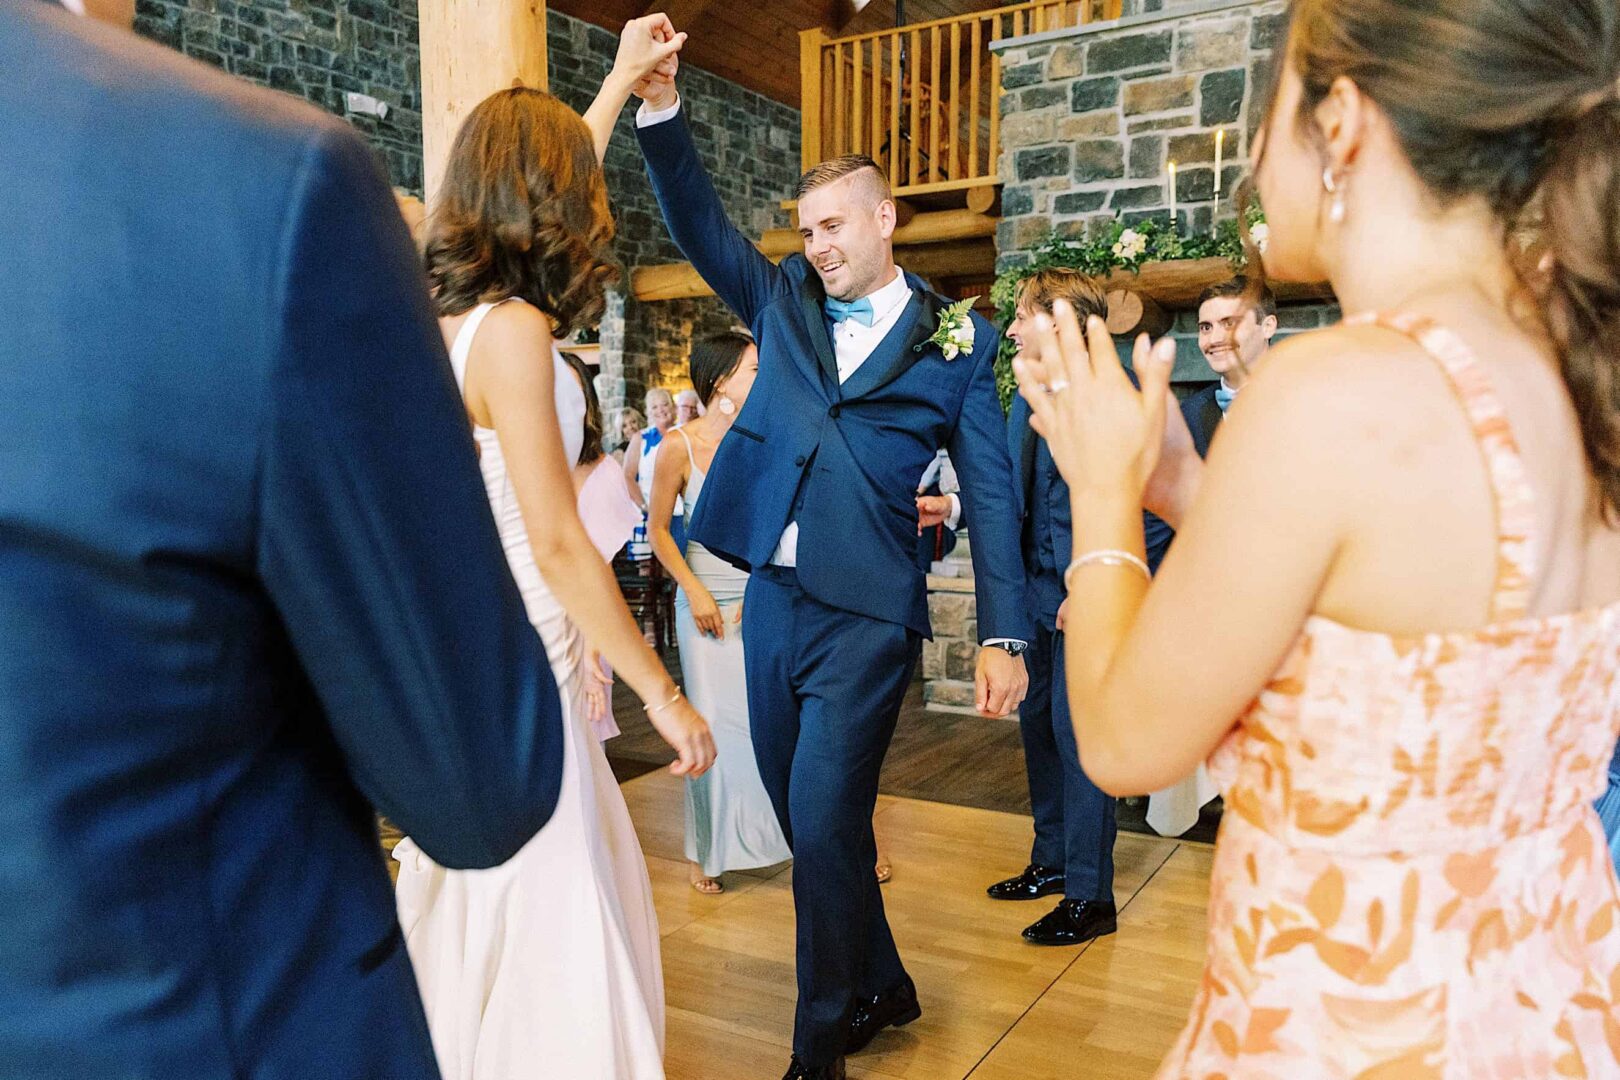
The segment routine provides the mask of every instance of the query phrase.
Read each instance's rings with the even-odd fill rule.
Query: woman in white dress
[[[587,636],[647,705],[653,724],[677,751],[676,774],[701,775],[715,755],[708,727],[647,648],[578,516],[570,469],[581,451],[586,398],[553,341],[601,312],[612,229],[601,173],[581,118],[547,93],[518,87],[491,95],[472,112],[458,135],[429,222],[425,259],[454,369],[480,449],[480,466],[508,561],[532,621],[545,644],[565,706],[565,765],[557,809],[550,822],[505,866],[474,872],[439,867],[407,840],[399,844],[398,906],[442,1071],[447,1080],[656,1080],[663,1076],[664,1004],[657,924],[646,867],[621,793],[585,716],[583,663]]]
[[[716,451],[745,399],[758,371],[758,353],[752,338],[738,331],[705,338],[694,345],[690,358],[691,377],[706,413],[671,431],[656,467],[649,518],[649,537],[653,551],[679,587],[676,598],[676,629],[685,686],[693,702],[711,722],[718,753],[716,769],[686,782],[685,847],[692,886],[703,894],[722,892],[719,876],[726,871],[770,866],[792,857],[759,773],[751,743],[741,622],[742,600],[749,576],[689,539],[683,553],[669,529],[676,497],[683,496],[688,507],[696,507]]]

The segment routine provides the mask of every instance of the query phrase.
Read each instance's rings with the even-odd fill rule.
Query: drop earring
[[[716,404],[716,408],[724,415],[729,417],[736,413],[736,404],[727,396],[721,394]]]
[[[1336,181],[1331,167],[1325,167],[1322,176],[1322,183],[1325,191],[1331,196],[1328,213],[1329,221],[1336,225],[1343,224],[1347,213],[1344,197],[1340,182]]]

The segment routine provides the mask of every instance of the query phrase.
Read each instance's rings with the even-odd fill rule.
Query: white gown
[[[627,808],[601,747],[585,718],[581,676],[582,638],[539,574],[495,431],[476,427],[481,469],[504,549],[530,618],[545,645],[564,705],[564,766],[558,805],[549,823],[504,866],[463,872],[439,867],[407,838],[398,844],[397,908],[426,1011],[439,1066],[446,1080],[656,1080],[663,1077],[664,997],[657,922],[646,865]],[[584,397],[576,378],[560,356],[554,356],[559,420],[570,462],[577,459],[583,438]],[[464,384],[467,355],[480,324],[493,304],[477,307],[457,335],[450,354],[458,384]]]

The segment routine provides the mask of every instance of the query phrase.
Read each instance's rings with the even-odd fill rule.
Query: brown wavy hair
[[[1503,244],[1513,253],[1534,312],[1555,347],[1579,420],[1588,465],[1598,485],[1605,519],[1620,520],[1620,15],[1613,0],[1299,0],[1292,6],[1287,56],[1304,83],[1297,123],[1305,125],[1338,77],[1347,77],[1376,102],[1392,122],[1406,158],[1441,207],[1468,198],[1483,198],[1501,222]],[[1527,251],[1518,238],[1538,234],[1541,242]]]
[[[589,131],[580,116],[548,92],[518,86],[491,94],[470,113],[456,136],[428,224],[424,258],[439,315],[457,315],[480,303],[518,296],[554,319],[559,338],[599,321],[604,307],[604,290],[621,276],[609,252],[614,230],[602,172]]]

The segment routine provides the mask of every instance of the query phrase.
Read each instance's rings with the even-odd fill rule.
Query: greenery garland
[[[997,387],[1004,409],[1008,408],[1017,389],[1010,363],[1016,349],[1004,333],[1013,320],[1018,290],[1027,279],[1042,270],[1055,267],[1075,269],[1089,276],[1103,278],[1120,269],[1135,273],[1146,263],[1224,257],[1238,270],[1246,263],[1245,248],[1237,219],[1222,220],[1214,234],[1185,235],[1166,221],[1151,217],[1128,225],[1117,217],[1092,239],[1064,238],[1054,234],[1034,248],[1029,263],[1008,269],[999,274],[989,294],[1002,335],[996,365]],[[1257,203],[1251,203],[1245,214],[1252,237],[1263,249],[1265,241],[1265,218]]]

